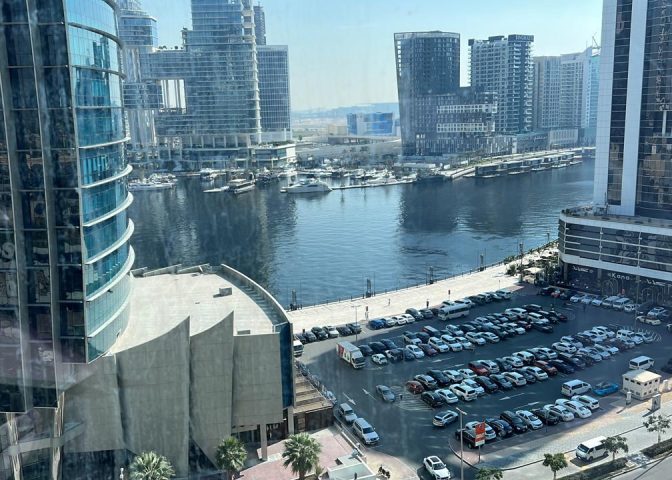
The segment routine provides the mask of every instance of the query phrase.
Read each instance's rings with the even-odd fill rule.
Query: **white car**
[[[641,335],[637,334],[635,334],[629,339],[637,345],[641,345],[644,341],[644,339]]]
[[[547,355],[549,359],[557,359],[558,357],[557,352],[547,347],[537,347],[537,350]]]
[[[643,323],[656,326],[662,324],[661,320],[655,318],[651,318],[644,316],[641,315],[636,317],[636,320],[642,323]]]
[[[456,340],[460,342],[463,348],[463,350],[469,350],[475,348],[475,345],[466,338],[461,336],[459,337],[455,337]]]
[[[599,404],[599,400],[591,396],[587,395],[576,395],[571,398],[571,400],[579,403],[593,411],[599,409],[600,405]]]
[[[606,346],[601,344],[597,344],[592,347],[599,352],[605,352],[609,354],[610,356],[613,355],[617,354],[620,350],[616,347],[612,346]]]
[[[407,319],[400,315],[401,316],[395,316],[391,317],[394,321],[397,326],[403,325],[407,324]]]
[[[586,295],[582,294],[576,294],[569,298],[569,300],[573,303],[577,303],[584,299]]]
[[[449,390],[459,397],[463,401],[471,401],[476,400],[478,396],[476,391],[463,384],[450,385]]]
[[[523,421],[530,429],[535,430],[542,428],[543,424],[541,420],[534,414],[527,410],[518,410],[514,412],[523,420]]]
[[[425,470],[431,475],[433,479],[438,480],[447,480],[451,478],[451,474],[446,465],[442,462],[438,456],[431,456],[424,458],[423,463]]]
[[[502,298],[507,300],[512,298],[512,292],[506,290],[501,289],[494,292]]]
[[[383,354],[375,354],[371,356],[371,358],[372,362],[378,365],[387,365],[388,361],[385,355]]]
[[[462,351],[463,349],[462,343],[457,340],[456,338],[451,336],[452,335],[445,334],[441,336],[441,339],[451,351]]]
[[[474,306],[474,302],[467,298],[463,298],[455,301],[455,303],[462,304],[463,304],[471,308]]]
[[[498,336],[491,332],[481,332],[482,337],[486,340],[491,343],[496,343],[500,342],[500,338]]]
[[[528,315],[528,313],[525,309],[517,307],[513,308],[505,309],[504,314],[510,318],[522,319],[526,319]]]
[[[485,440],[493,440],[497,437],[496,433],[492,427],[486,424],[485,429]],[[464,429],[474,431],[477,426],[483,422],[477,421],[472,421],[465,424]]]
[[[478,384],[478,383],[471,379],[467,378],[461,383],[475,390],[476,391],[478,396],[482,396],[485,395],[485,391],[483,387]]]
[[[582,418],[587,418],[591,416],[592,412],[587,407],[576,401],[565,399],[556,399],[556,405],[560,405],[565,407],[577,417]]]
[[[563,342],[567,343],[574,346],[576,349],[583,347],[583,343],[571,336],[564,336],[559,339]]]
[[[594,342],[597,343],[601,342],[605,340],[605,336],[601,335],[598,334],[598,333],[591,330],[587,330],[581,333]]]
[[[451,350],[451,349],[442,339],[434,338],[436,337],[431,337],[428,342],[429,345],[435,349],[440,353],[445,353]],[[461,346],[460,344],[460,348],[461,350]]]
[[[581,301],[582,304],[586,304],[587,305],[592,304],[592,301],[596,298],[598,298],[596,296],[591,294],[586,294]]]
[[[400,317],[405,319],[407,324],[410,324],[415,323],[416,320],[415,319],[412,315],[404,313],[399,316]]]
[[[606,327],[602,326],[595,326],[590,330],[594,331],[603,335],[607,338],[614,338],[616,333]]]
[[[596,297],[592,299],[591,304],[591,305],[596,306],[601,306],[603,301],[604,300],[600,297]]]
[[[327,331],[329,338],[335,338],[339,337],[339,334],[335,327],[331,326],[326,326],[323,328]]]
[[[503,325],[508,328],[513,329],[516,333],[518,335],[522,335],[528,332],[522,327],[521,327],[514,323],[506,323]]]
[[[522,386],[526,385],[527,383],[526,379],[519,373],[515,372],[504,372],[502,375],[514,385],[519,387]]]
[[[441,397],[447,405],[448,404],[456,403],[458,402],[458,398],[453,392],[448,389],[439,389],[434,392]]]
[[[442,373],[453,383],[461,383],[464,378],[464,376],[457,370],[450,369],[448,370],[443,370]]]
[[[541,381],[548,380],[548,374],[545,372],[540,368],[535,366],[525,366],[520,369],[528,372],[534,376],[537,380]]]
[[[469,369],[464,368],[458,370],[462,375],[464,379],[472,379],[476,378],[477,375],[471,370]]]
[[[583,355],[586,355],[596,362],[600,362],[602,361],[602,357],[594,348],[590,347],[583,347],[578,350],[578,354],[579,353]]]
[[[574,414],[569,410],[565,406],[557,404],[544,405],[543,409],[551,412],[555,414],[565,422],[568,422],[574,420]]]
[[[420,359],[425,357],[424,352],[416,345],[408,345],[404,348],[408,351],[417,359]]]
[[[511,364],[513,367],[518,368],[523,367],[524,363],[522,359],[516,356],[506,356],[501,359]]]
[[[469,341],[476,345],[481,346],[485,345],[487,343],[485,339],[481,336],[480,332],[467,332],[465,336]]]
[[[569,343],[564,342],[560,341],[562,342],[556,342],[552,344],[552,347],[559,352],[567,353],[571,354],[576,352],[577,348],[573,345]]]
[[[498,365],[498,364],[491,360],[479,360],[481,363],[483,365],[488,369],[490,374],[495,374],[500,373],[500,369]]]
[[[639,305],[634,303],[631,303],[624,305],[623,310],[626,313],[634,313],[639,307]]]

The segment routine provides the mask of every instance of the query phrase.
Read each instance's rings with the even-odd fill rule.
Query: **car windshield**
[[[444,469],[446,468],[445,463],[444,465],[441,461],[433,463],[433,467],[435,470],[439,470]]]
[[[374,433],[374,431],[372,427],[363,427],[362,430],[363,433],[366,434]]]

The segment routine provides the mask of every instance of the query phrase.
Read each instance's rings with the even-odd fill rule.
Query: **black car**
[[[549,360],[548,363],[556,368],[560,373],[569,374],[575,373],[576,369],[574,367],[567,363],[561,360],[557,359],[555,360]]]
[[[302,344],[306,344],[308,342],[305,335],[302,333],[298,333],[294,335],[295,339],[299,340]]]
[[[535,409],[530,412],[535,415],[546,425],[552,426],[558,424],[561,420],[556,414],[549,410],[545,410],[540,408],[539,409]]]
[[[573,296],[577,294],[577,292],[573,290],[569,289],[565,290],[562,290],[559,296],[559,298],[565,300],[569,299]]]
[[[536,383],[537,380],[535,375],[530,372],[526,370],[516,370],[516,372],[522,375],[525,379],[527,383],[527,384],[531,384]]]
[[[402,350],[404,356],[404,360],[408,361],[412,361],[416,359],[415,355],[409,350],[405,348]]]
[[[398,348],[393,348],[391,349],[386,351],[385,356],[392,362],[404,361],[404,349]]]
[[[306,331],[306,332],[302,334],[305,336],[307,343],[317,342],[318,338],[312,331]]]
[[[430,307],[430,311],[432,312],[433,316],[438,316],[439,312],[440,312],[440,308],[438,307]]]
[[[468,324],[463,324],[458,327],[465,333],[465,334],[469,332],[475,332],[477,331],[476,327],[471,324],[467,323]]]
[[[374,353],[384,353],[388,348],[384,343],[377,341],[373,341],[375,342],[370,342],[368,345]]]
[[[542,308],[540,305],[534,304],[527,304],[522,306],[522,308],[529,312],[538,312],[543,309]]]
[[[475,433],[473,430],[463,429],[458,429],[455,433],[455,439],[460,441],[461,438],[464,444],[470,448],[476,448],[475,444],[476,440],[475,437]]]
[[[587,364],[583,360],[583,359],[579,357],[574,354],[572,355],[564,353],[559,354],[559,359],[567,363],[571,366],[577,370],[581,370],[586,368]]]
[[[622,351],[629,349],[634,347],[633,342],[627,343],[619,339],[613,338],[602,343],[606,346],[610,345],[615,347]]]
[[[489,417],[485,419],[486,424],[490,426],[496,433],[499,438],[505,438],[511,436],[513,433],[513,429],[509,423],[503,420],[492,417]]]
[[[349,336],[353,334],[352,330],[349,327],[345,326],[337,326],[336,329],[340,336]]]
[[[448,378],[441,370],[435,369],[431,369],[427,371],[427,375],[431,376],[436,382],[439,387],[444,387],[449,386],[452,382]]]
[[[438,351],[431,346],[431,345],[423,343],[417,346],[422,350],[426,357],[432,357],[438,355]]]
[[[494,360],[494,361],[498,366],[501,372],[513,371],[514,368],[512,364],[505,360],[500,358],[498,358]]]
[[[505,391],[513,389],[513,386],[511,382],[502,375],[500,374],[490,374],[489,379],[499,386],[500,389]]]
[[[498,385],[489,378],[485,376],[477,376],[474,380],[488,393],[494,393],[500,390]]]
[[[420,339],[423,344],[429,343],[428,342],[431,337],[428,333],[424,332],[415,332],[418,339],[419,338]]]
[[[545,296],[549,296],[556,290],[554,289],[556,288],[548,286],[550,287],[545,287],[541,289],[537,292],[538,295]]]
[[[547,320],[536,320],[531,322],[533,330],[534,329],[540,331],[544,333],[553,333],[553,328],[549,321]]]
[[[524,421],[515,413],[512,411],[505,411],[500,414],[500,418],[510,424],[513,429],[514,433],[522,433],[527,432],[528,428]]]
[[[568,317],[562,313],[551,310],[546,317],[546,318],[551,319],[551,320],[555,318],[557,320],[561,322],[566,322],[568,321]]]
[[[434,314],[431,309],[426,308],[426,309],[419,310],[424,319],[432,319],[434,316]]]
[[[436,393],[432,391],[426,391],[421,394],[420,399],[425,403],[431,407],[436,408],[445,405],[444,400]]]
[[[388,349],[396,349],[400,348],[395,342],[389,339],[383,339],[379,341],[384,344]]]
[[[579,333],[580,334],[574,334],[573,337],[584,345],[584,347],[591,346],[595,344],[595,342],[587,336]]]
[[[348,328],[352,331],[353,334],[358,334],[362,332],[361,325],[360,327],[359,323],[349,323],[345,325]]]
[[[359,350],[361,351],[362,355],[366,357],[369,356],[373,355],[375,353],[368,345],[362,344],[364,345],[358,345]]]
[[[414,308],[408,308],[405,312],[406,314],[410,314],[416,320],[423,320],[424,318],[423,314],[421,312]]]
[[[316,336],[318,340],[325,340],[329,338],[328,332],[323,328],[318,326],[314,326],[316,327],[312,327],[311,332]]]
[[[548,319],[551,324],[556,324],[558,323],[558,319],[556,317],[552,317],[550,316],[550,312],[548,312],[544,310],[539,310],[537,313],[547,319]]]
[[[586,365],[587,366],[591,366],[595,364],[595,360],[591,357],[582,353],[577,352],[573,354],[573,358],[574,357],[581,359]]]

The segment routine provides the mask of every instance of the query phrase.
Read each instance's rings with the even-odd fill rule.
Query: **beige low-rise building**
[[[660,392],[659,391],[661,376],[653,372],[646,370],[631,370],[622,375],[622,390],[625,392],[630,391],[633,398],[640,400],[645,400]]]

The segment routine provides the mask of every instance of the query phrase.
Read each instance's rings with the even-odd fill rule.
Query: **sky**
[[[291,100],[293,111],[397,101],[393,34],[397,32],[439,30],[459,33],[461,37],[461,83],[468,86],[468,39],[515,33],[535,35],[533,55],[555,55],[580,51],[591,45],[594,37],[599,44],[600,37],[602,0],[358,0],[262,0],[266,15],[267,44],[289,45]],[[191,27],[190,0],[142,0],[145,10],[158,20],[159,44],[171,47],[181,43],[181,27]]]

